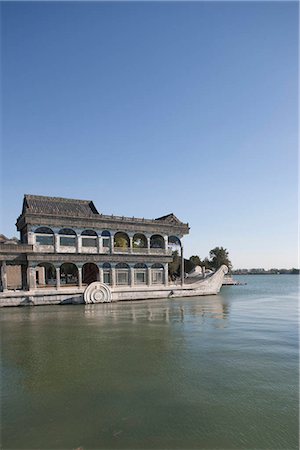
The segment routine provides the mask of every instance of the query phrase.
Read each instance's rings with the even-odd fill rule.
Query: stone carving
[[[111,302],[112,300],[111,291],[109,287],[107,285],[100,282],[94,282],[87,286],[87,287],[84,292],[84,300],[86,304],[95,303],[104,303]]]

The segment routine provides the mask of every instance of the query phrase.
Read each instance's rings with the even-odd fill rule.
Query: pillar
[[[38,277],[39,283],[41,285],[45,285],[46,283],[46,278],[45,267],[39,267],[35,269],[38,273]]]
[[[29,290],[36,289],[36,269],[33,267],[28,267],[27,271],[28,289]]]
[[[102,239],[99,235],[98,240],[98,253],[102,253]]]
[[[111,253],[114,253],[114,237],[112,234],[110,240],[111,238]]]
[[[152,283],[151,274],[152,276],[151,267],[148,267],[147,270],[147,285],[150,286],[151,286]]]
[[[34,232],[30,231],[28,231],[27,236],[27,240],[28,244],[33,245],[35,244],[35,236]]]
[[[130,243],[130,249],[129,250],[131,254],[133,251],[133,237],[131,237],[133,236],[129,237]]]
[[[167,287],[168,285],[168,263],[165,263],[164,266],[164,283]]]
[[[36,269],[37,268],[33,267],[31,269],[32,287],[32,289],[36,289]]]
[[[82,251],[82,242],[81,235],[77,235],[77,253],[81,253]]]
[[[79,288],[82,288],[82,267],[78,267],[78,284]]]
[[[149,254],[151,250],[150,251],[151,247],[151,238],[149,237],[147,237],[147,250],[148,254]]]
[[[56,269],[56,288],[59,289],[60,287],[60,269],[58,266]]]
[[[130,267],[130,286],[133,287],[134,285],[134,268],[132,267]]]
[[[164,236],[165,246],[165,253],[167,253],[168,249],[168,236]]]
[[[102,284],[103,282],[103,268],[102,268],[98,266],[99,274],[99,280]]]
[[[6,265],[6,261],[3,261],[1,265],[1,279],[2,291],[4,292],[8,290],[7,283],[7,276]]]
[[[60,252],[59,251],[60,243],[60,237],[58,233],[55,233],[54,236],[55,252],[56,253]]]
[[[181,244],[181,285],[185,284],[184,283],[184,273],[185,275],[184,268],[184,260],[183,251],[183,247]]]

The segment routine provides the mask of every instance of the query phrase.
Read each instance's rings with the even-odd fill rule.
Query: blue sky
[[[0,233],[16,235],[15,220],[20,213],[24,193],[92,199],[101,213],[153,218],[171,212],[190,225],[190,235],[184,238],[186,256],[197,254],[204,258],[216,245],[226,247],[229,251],[234,267],[291,267],[297,265],[297,237],[298,43],[298,4],[294,2],[167,2],[163,3],[139,2],[70,2],[1,2],[2,38],[2,195]]]

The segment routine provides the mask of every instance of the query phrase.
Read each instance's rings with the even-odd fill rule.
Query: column
[[[103,268],[102,268],[98,266],[99,274],[99,280],[102,284],[103,282]]]
[[[165,263],[164,266],[164,283],[167,287],[168,285],[168,263]]]
[[[31,267],[31,276],[32,282],[31,282],[32,284],[31,285],[32,289],[36,289],[36,269],[35,267]]]
[[[36,269],[33,267],[28,267],[27,271],[28,289],[29,290],[36,289]]]
[[[185,275],[184,266],[184,260],[183,251],[183,247],[181,244],[181,285],[185,284],[184,283],[184,273]]]
[[[168,251],[168,236],[164,236],[165,246],[165,253],[169,252]]]
[[[148,267],[147,270],[147,285],[150,286],[151,286],[152,283],[151,274],[152,276],[151,267]]]
[[[130,286],[133,287],[134,285],[134,268],[132,267],[130,267]]]
[[[110,240],[111,238],[111,253],[114,253],[114,237],[112,234]]]
[[[102,240],[101,236],[98,236],[98,253],[102,253]]]
[[[54,236],[55,249],[55,253],[58,253],[60,250],[60,239],[59,241],[60,237],[58,233],[55,233]]]
[[[6,265],[6,261],[3,261],[1,265],[1,277],[2,291],[4,292],[8,290],[7,283],[7,278]]]
[[[111,287],[114,287],[116,283],[116,279],[115,268],[113,268],[115,267],[111,268]]]
[[[130,243],[130,250],[129,250],[131,254],[133,251],[133,237],[131,237],[133,236],[129,237]]]
[[[35,244],[35,237],[34,232],[30,231],[28,231],[27,236],[27,240],[28,244],[33,245]]]
[[[78,267],[78,284],[79,288],[82,288],[82,267]]]
[[[56,269],[56,288],[59,289],[60,287],[60,269],[58,266]]]
[[[40,267],[36,269],[38,272],[38,276],[39,284],[41,285],[45,285],[46,283],[46,278],[45,267]]]
[[[77,253],[81,253],[82,251],[82,242],[81,235],[77,235]]]
[[[147,250],[148,254],[149,254],[151,250],[150,251],[151,247],[151,238],[149,237],[147,237]]]

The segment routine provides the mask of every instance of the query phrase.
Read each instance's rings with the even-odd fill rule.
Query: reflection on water
[[[229,305],[222,302],[219,296],[198,298],[197,304],[192,301],[189,303],[184,299],[157,301],[154,300],[150,301],[118,303],[96,304],[90,304],[84,305],[84,313],[87,318],[94,318],[101,322],[109,320],[118,321],[126,319],[134,322],[147,320],[150,321],[164,321],[169,324],[170,320],[174,321],[179,320],[184,323],[185,314],[187,318],[195,317],[221,319],[226,320],[229,313]]]
[[[58,306],[4,309],[0,313],[2,345],[1,363],[2,447],[6,449],[62,449],[82,447],[86,449],[244,449],[298,449],[298,372],[297,277],[288,276],[272,277],[247,277],[247,286],[226,287],[218,296],[94,305]]]

